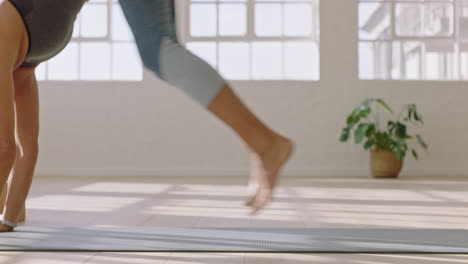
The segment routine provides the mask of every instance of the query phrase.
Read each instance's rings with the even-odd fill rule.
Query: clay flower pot
[[[391,178],[397,178],[402,168],[403,160],[398,160],[396,156],[396,152],[393,152],[385,149],[375,148],[370,149],[370,166],[373,177],[378,178],[382,177]]]

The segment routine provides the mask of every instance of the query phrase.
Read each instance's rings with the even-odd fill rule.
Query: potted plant
[[[423,125],[422,115],[418,112],[415,104],[407,104],[403,106],[398,116],[394,118],[393,111],[382,99],[368,98],[360,104],[347,116],[346,125],[342,130],[340,141],[345,142],[349,139],[352,131],[354,128],[354,140],[357,144],[362,143],[365,150],[370,150],[370,166],[373,177],[397,177],[401,170],[410,143],[417,142],[426,152],[428,146],[419,134],[412,136],[407,133],[407,123],[419,127]],[[392,117],[387,121],[385,129],[381,129],[379,112],[375,111],[375,106],[382,108]],[[411,153],[416,160],[419,158],[415,148],[411,147]]]

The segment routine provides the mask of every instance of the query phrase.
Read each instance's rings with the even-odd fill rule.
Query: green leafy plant
[[[423,149],[427,151],[428,146],[419,134],[412,136],[407,133],[407,124],[411,124],[419,127],[423,125],[423,118],[418,112],[415,104],[407,104],[403,106],[401,111],[396,119],[387,121],[386,129],[380,130],[379,117],[375,110],[375,106],[382,108],[394,118],[394,111],[381,99],[369,98],[364,100],[361,104],[354,108],[352,112],[347,117],[346,122],[347,126],[342,129],[340,141],[345,143],[349,138],[354,127],[354,141],[358,144],[363,142],[365,151],[372,147],[389,150],[396,153],[398,159],[403,160],[411,142],[416,141]],[[415,159],[418,160],[418,154],[412,146],[411,152]]]

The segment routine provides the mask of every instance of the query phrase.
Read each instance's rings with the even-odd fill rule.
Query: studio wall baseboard
[[[230,177],[235,176],[248,176],[249,172],[247,169],[236,169],[214,168],[210,169],[198,168],[110,168],[57,168],[37,167],[35,177],[48,176],[78,177],[83,176],[87,177],[92,176],[116,176],[120,177],[143,176],[170,177],[185,176],[226,176]],[[286,177],[290,176],[309,177],[370,177],[370,172],[368,168],[292,168],[283,170],[283,176]],[[402,170],[401,176],[422,177],[468,177],[468,167],[464,168],[408,168]]]

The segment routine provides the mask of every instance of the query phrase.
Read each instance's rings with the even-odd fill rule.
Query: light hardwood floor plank
[[[43,177],[35,179],[26,204],[26,225],[87,226],[149,226],[222,227],[377,227],[454,228],[468,228],[468,178],[447,177],[386,179],[318,178],[305,177],[283,178],[275,193],[274,201],[255,216],[248,215],[249,209],[243,206],[247,178],[217,177],[173,177],[169,178],[155,177]],[[451,263],[468,263],[468,255],[458,255],[309,254],[213,253],[74,253],[0,252],[0,264],[13,263],[81,264],[140,263],[221,263],[225,264],[292,263],[302,264],[311,263],[347,263],[351,264],[374,263],[416,263],[420,264]]]

